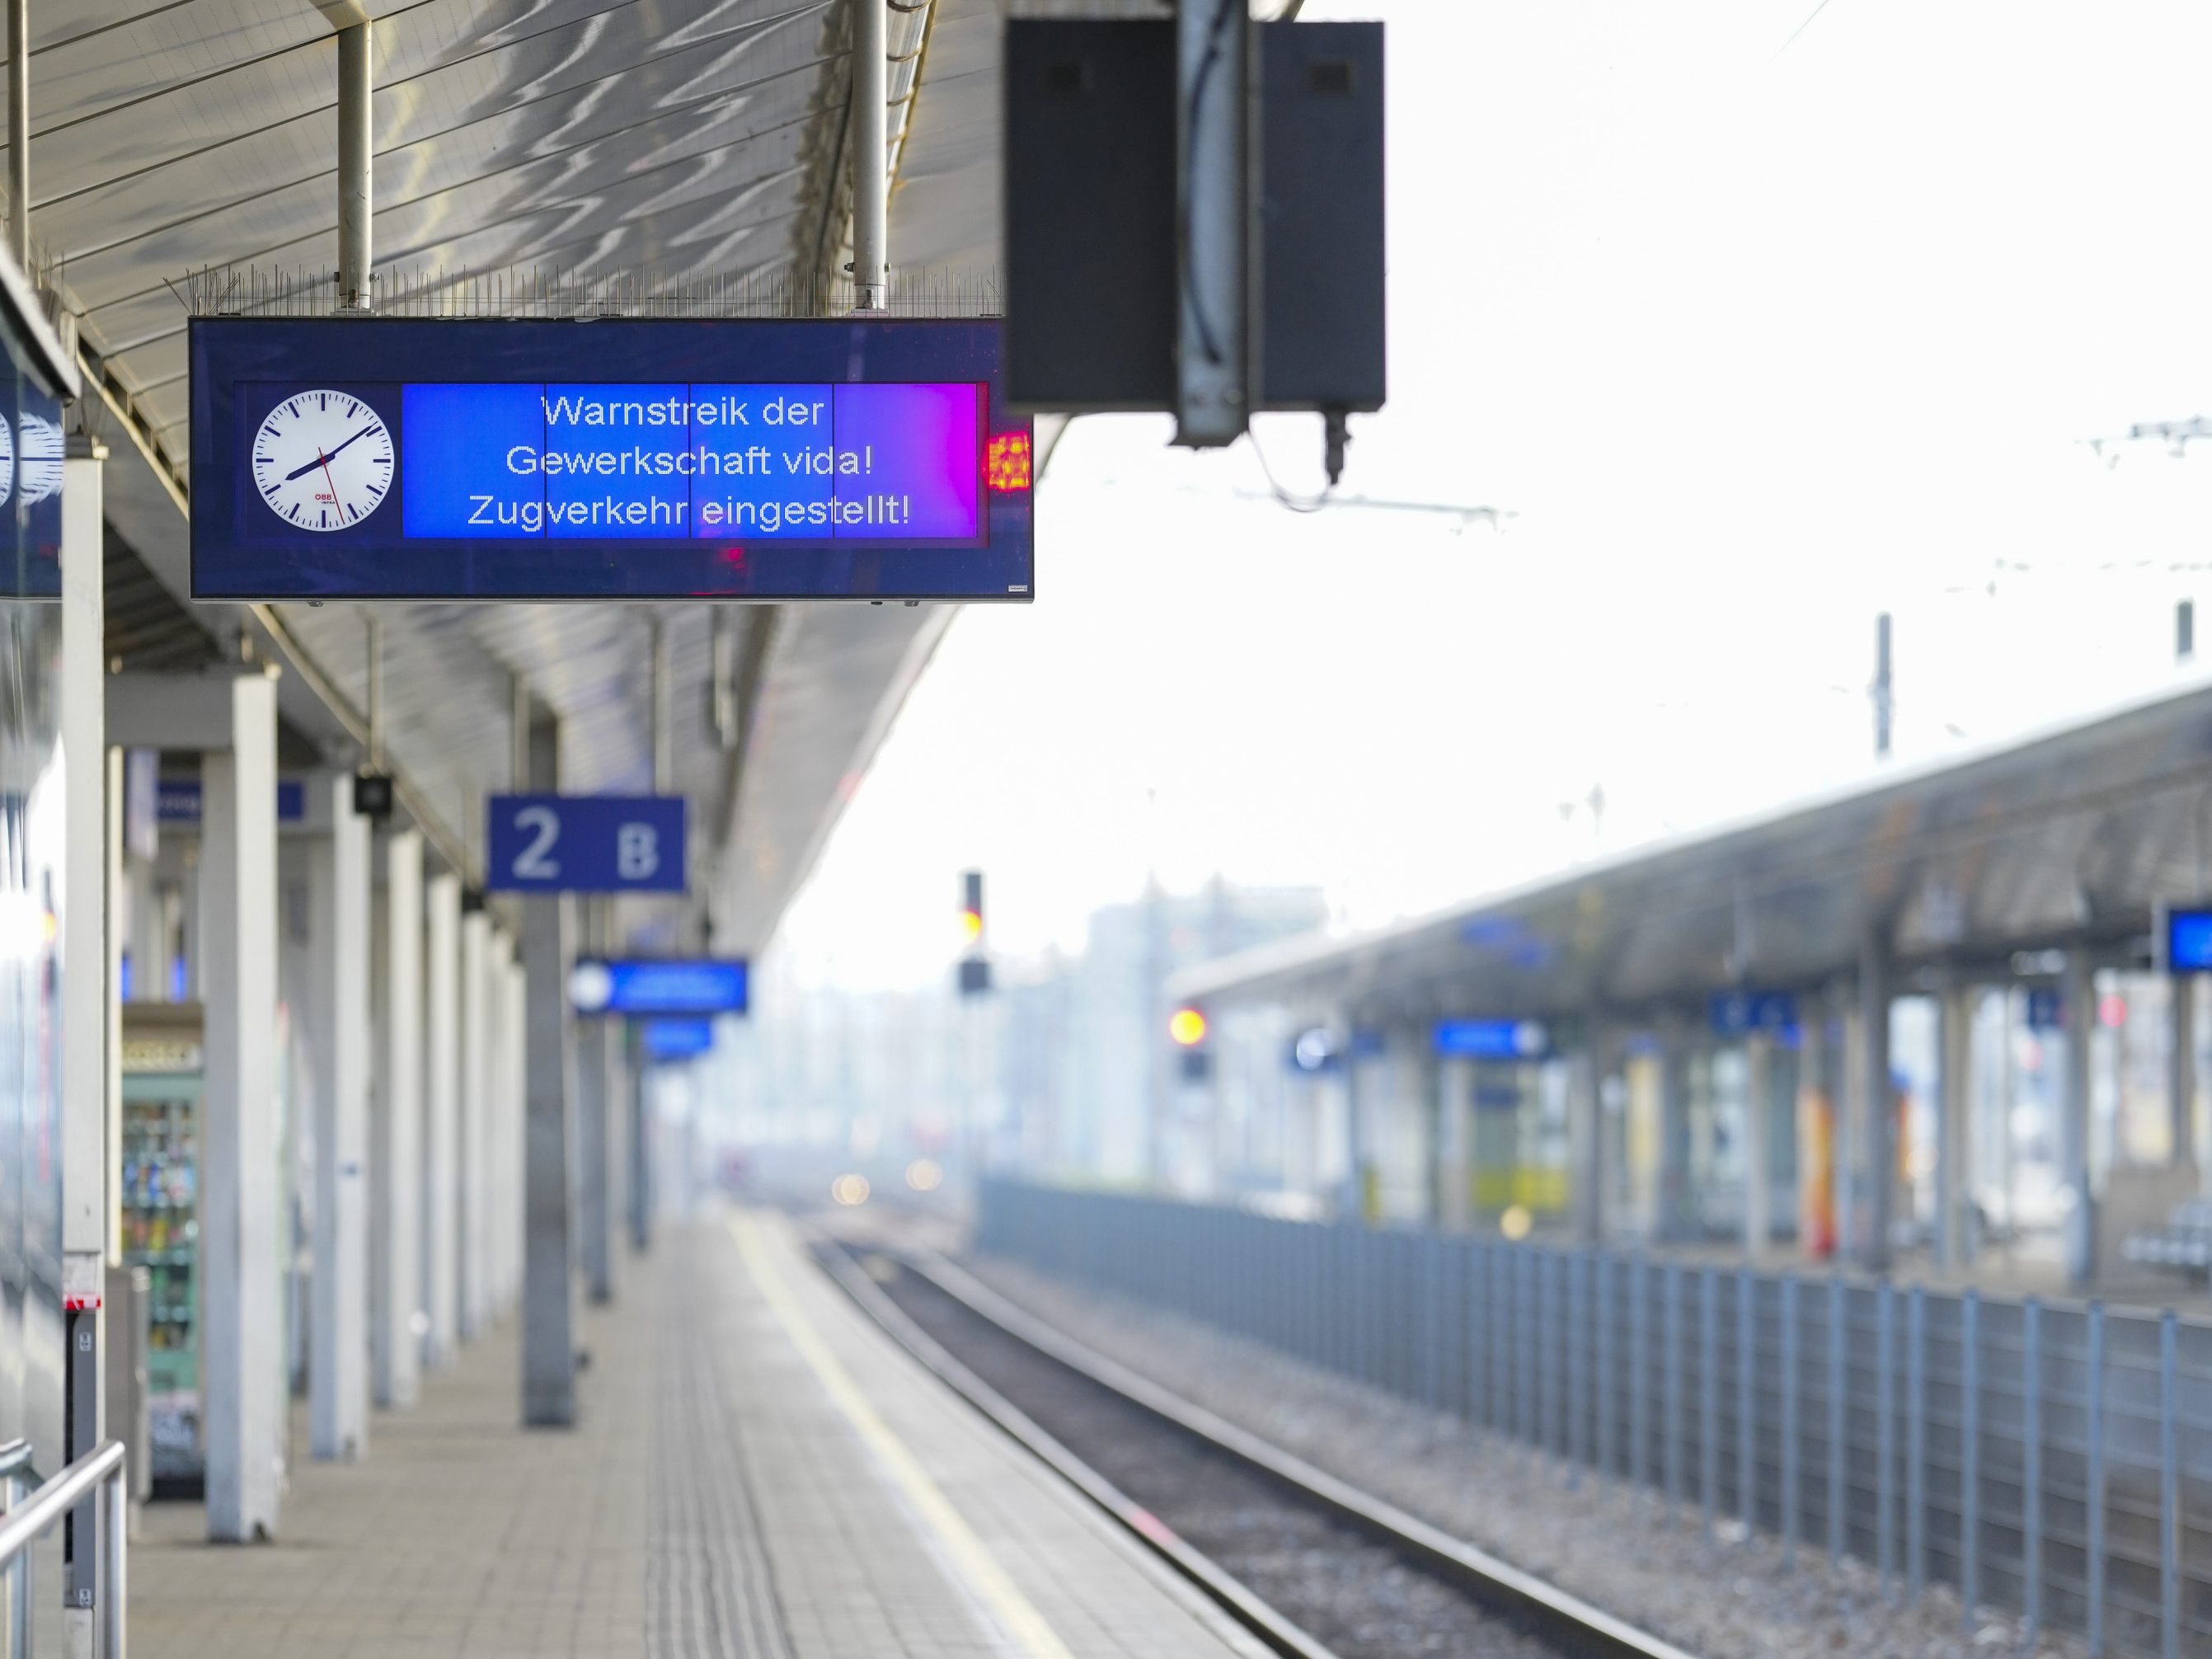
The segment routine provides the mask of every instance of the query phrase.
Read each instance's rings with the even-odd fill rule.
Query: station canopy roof
[[[106,516],[133,559],[111,562],[111,651],[125,668],[172,668],[254,651],[289,667],[280,689],[287,728],[336,765],[358,760],[369,695],[365,606],[189,605],[186,273],[228,267],[294,289],[325,282],[336,262],[337,28],[374,20],[375,258],[380,300],[431,307],[463,277],[532,276],[621,303],[738,278],[813,291],[833,285],[847,256],[849,94],[845,7],[830,0],[78,0],[31,6],[31,190],[34,273],[75,321],[93,423],[110,447]],[[719,652],[708,606],[382,605],[386,750],[409,807],[444,860],[473,877],[481,860],[482,796],[507,785],[514,675],[564,718],[563,787],[574,792],[643,790],[651,785],[649,624],[658,612],[672,644],[677,783],[691,799],[695,892],[713,891],[717,949],[761,949],[951,617],[949,607],[890,605],[728,609]],[[892,254],[901,270],[984,294],[997,262],[998,5],[992,0],[937,0],[891,14]],[[674,937],[692,918],[639,910],[638,924]],[[725,708],[735,699],[738,729],[709,718],[719,659]]]
[[[1885,767],[1862,781],[1731,823],[1603,859],[1428,915],[1354,936],[1288,940],[1189,969],[1171,981],[1170,994],[1212,1007],[1263,1002],[1376,1025],[1445,1018],[1656,1013],[1731,989],[1819,990],[1853,973],[1869,935],[1891,954],[1906,985],[1947,974],[2036,973],[2051,950],[2079,945],[2120,960],[2144,961],[2156,905],[2212,896],[2212,678],[2195,672],[2166,690],[2100,713],[1924,763]]]

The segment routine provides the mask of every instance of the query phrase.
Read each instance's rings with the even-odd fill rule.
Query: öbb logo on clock
[[[395,458],[392,437],[382,417],[359,397],[338,391],[314,390],[293,394],[276,404],[262,422],[252,447],[254,483],[265,505],[286,523],[307,531],[333,532],[356,525],[373,513],[391,489]]]

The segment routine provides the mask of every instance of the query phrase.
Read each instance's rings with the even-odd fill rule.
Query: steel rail
[[[1271,1480],[1408,1556],[1492,1612],[1514,1619],[1560,1651],[1597,1659],[1695,1659],[1695,1656],[1334,1476],[1158,1385],[1024,1311],[933,1250],[874,1247],[1011,1337],[1220,1453],[1247,1463]],[[1308,1659],[1329,1653],[1041,1431],[929,1338],[852,1261],[845,1245],[832,1240],[828,1268],[842,1288],[921,1362],[1078,1487],[1276,1651]]]

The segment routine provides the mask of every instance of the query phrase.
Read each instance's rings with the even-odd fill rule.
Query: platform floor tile
[[[398,1659],[398,1656],[646,1656],[666,1659],[1256,1659],[1261,1650],[909,1360],[817,1269],[789,1223],[771,1215],[717,1216],[670,1231],[651,1257],[629,1260],[616,1305],[586,1310],[580,1422],[573,1431],[525,1431],[516,1425],[518,1353],[511,1321],[425,1378],[418,1405],[375,1415],[368,1456],[349,1465],[307,1461],[302,1414],[277,1541],[256,1547],[208,1546],[198,1505],[151,1505],[132,1554],[132,1645],[137,1659]]]

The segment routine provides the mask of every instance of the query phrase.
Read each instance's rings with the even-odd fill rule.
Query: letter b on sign
[[[659,872],[660,863],[658,833],[653,825],[629,822],[620,826],[617,840],[617,868],[620,878],[626,882],[648,880]]]

